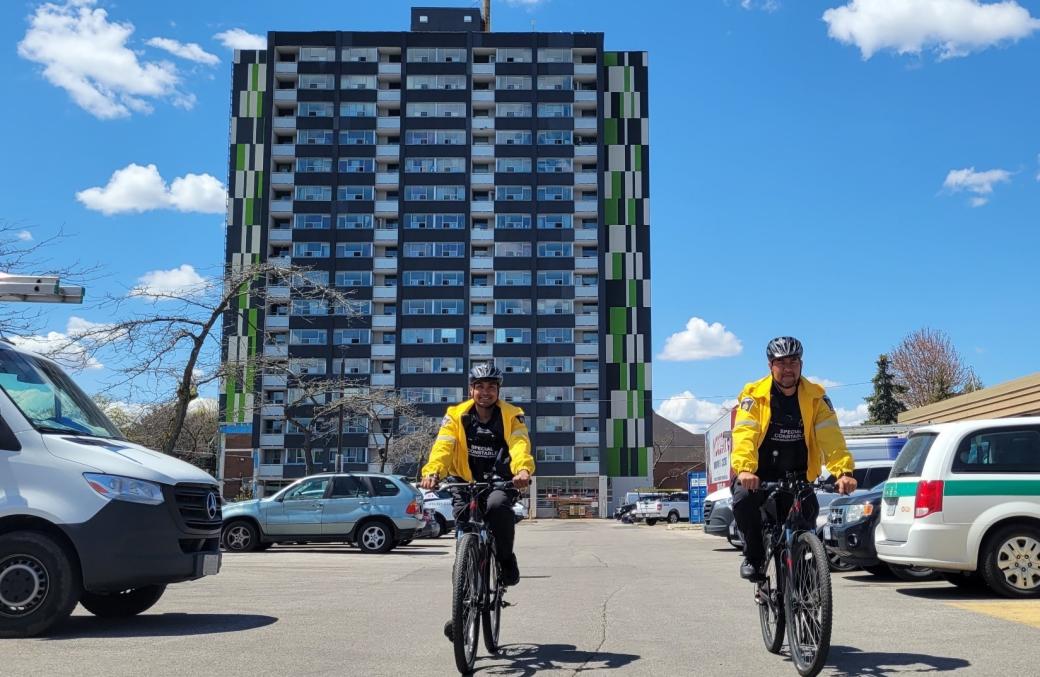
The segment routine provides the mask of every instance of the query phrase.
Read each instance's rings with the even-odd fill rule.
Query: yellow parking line
[[[984,602],[980,601],[948,602],[948,605],[966,610],[991,616],[997,618],[1027,625],[1040,629],[1040,601],[1015,601],[1010,600],[1001,602]]]

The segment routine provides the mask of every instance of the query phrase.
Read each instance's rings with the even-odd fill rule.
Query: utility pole
[[[338,410],[337,465],[339,466],[338,470],[342,472],[343,437],[344,419],[344,409],[343,402],[345,387],[345,357],[341,357],[340,374],[341,379],[340,384],[341,388],[340,395],[340,402]]]

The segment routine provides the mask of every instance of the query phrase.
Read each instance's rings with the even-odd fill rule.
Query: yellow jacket
[[[422,470],[422,476],[436,475],[442,478],[449,476],[456,476],[468,481],[474,481],[469,466],[468,450],[465,430],[461,421],[462,417],[474,407],[473,399],[448,408],[442,422],[440,430],[431,451],[429,460]],[[534,475],[535,463],[531,451],[531,444],[522,409],[500,399],[497,404],[501,410],[505,436],[511,460],[510,469],[514,475],[523,469]]]
[[[854,468],[854,460],[845,443],[834,408],[822,387],[802,377],[797,390],[798,401],[803,422],[806,445],[808,449],[808,461],[807,480],[814,481],[820,474],[820,469],[823,464],[832,475],[837,476],[842,473],[851,473]],[[760,380],[747,384],[741,392],[732,433],[733,450],[731,456],[731,467],[735,473],[746,472],[755,473],[759,464],[758,451],[765,438],[771,417],[771,401],[772,377],[768,376]]]

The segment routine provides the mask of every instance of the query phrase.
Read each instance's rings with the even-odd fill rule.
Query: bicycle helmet
[[[500,386],[504,379],[503,374],[495,365],[492,361],[478,364],[472,367],[469,373],[469,382],[471,385],[477,381],[490,380],[496,381]]]
[[[770,362],[775,359],[787,357],[794,357],[801,358],[803,354],[803,347],[800,341],[794,337],[786,336],[773,338],[768,344],[766,350],[767,358]]]

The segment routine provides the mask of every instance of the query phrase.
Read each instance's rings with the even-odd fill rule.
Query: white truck
[[[689,521],[689,493],[681,492],[655,498],[642,499],[638,501],[633,512],[638,519],[645,520],[648,525],[653,525],[660,521],[666,520],[670,523],[676,523],[681,520]]]
[[[0,338],[0,638],[37,636],[68,617],[77,603],[100,617],[128,617],[145,611],[160,598],[168,584],[216,574],[220,568],[221,505],[218,484],[209,474],[185,462],[126,441],[118,429],[55,362],[18,348]],[[75,302],[82,297],[82,289],[61,287],[55,278],[15,278],[0,275],[0,301]]]

